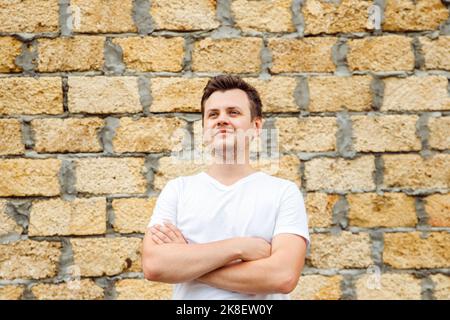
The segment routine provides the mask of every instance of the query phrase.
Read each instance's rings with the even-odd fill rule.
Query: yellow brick
[[[420,280],[409,274],[396,274],[392,273],[384,274],[378,274],[374,273],[372,274],[367,274],[360,276],[356,282],[356,292],[358,300],[421,300],[421,289]]]
[[[151,112],[200,112],[200,104],[204,87],[206,86],[208,79],[202,78],[158,77],[150,79],[151,86],[152,102],[150,109]]]
[[[341,289],[342,276],[338,275],[334,276],[310,275],[305,275],[300,277],[299,281],[297,286],[291,294],[291,300],[339,300],[342,294]]]
[[[409,31],[430,30],[434,30],[438,29],[439,25],[448,18],[448,11],[444,4],[439,0],[397,0],[393,1],[387,1],[384,13],[384,18],[382,26],[382,30],[393,31]]]
[[[141,194],[145,192],[147,183],[144,177],[144,158],[87,158],[85,159],[79,159],[75,160],[76,172],[76,191],[91,194],[101,194],[122,193]]]
[[[450,155],[444,154],[437,154],[424,160],[420,155],[412,154],[404,154],[402,155],[384,155],[382,156],[384,163],[384,187],[417,188],[449,188],[450,184]]]
[[[60,119],[36,119],[30,122],[35,135],[35,145],[34,149],[38,152],[101,152],[102,148],[98,136],[99,132],[105,124],[104,120],[99,118],[88,118],[80,119],[76,118]]]
[[[119,238],[100,238],[78,239],[70,239],[74,256],[74,264],[79,267],[81,276],[110,276],[126,272],[141,272],[141,244],[142,240],[137,238],[128,238],[123,237]]]
[[[322,234],[311,234],[311,245],[310,258],[312,266],[319,268],[365,268],[372,264],[371,253],[371,245],[369,235],[364,233],[354,234],[344,231],[340,235]]]
[[[439,150],[443,150],[450,149],[450,116],[446,116],[448,117],[444,117],[434,118],[435,117],[430,118],[428,123],[429,131],[429,144],[431,148]]]
[[[295,32],[295,27],[292,22],[291,4],[291,0],[281,0],[277,1],[265,0],[260,1],[239,0],[235,1],[232,1],[231,6],[232,15],[233,15],[236,27],[244,31],[279,32]]]
[[[0,287],[0,300],[19,300],[21,297],[24,291],[22,286],[10,285],[6,285],[8,286]]]
[[[264,80],[257,78],[243,78],[246,82],[255,87],[259,94],[261,99],[263,112],[298,112],[299,108],[296,103],[294,93],[297,86],[297,81],[295,78],[276,76],[272,76],[269,80]]]
[[[435,194],[428,196],[424,198],[425,202],[425,210],[428,216],[428,224],[435,227],[450,227],[450,194],[448,193],[446,194]]]
[[[406,115],[389,115],[377,116],[370,115],[366,116],[351,116],[354,148],[356,151],[369,152],[402,151],[417,151],[421,149],[421,143],[419,138],[416,134],[416,124],[419,118],[418,116]]]
[[[127,67],[131,71],[157,71],[178,72],[182,70],[182,65],[184,54],[184,39],[181,37],[130,37],[126,38],[117,38],[113,39],[113,43],[119,45],[123,51],[123,59]]]
[[[372,2],[365,0],[343,0],[336,3],[335,2],[319,0],[307,0],[302,7],[302,11],[305,25],[305,34],[312,34],[316,35],[321,33],[358,32],[363,32],[374,28],[368,24],[368,10]]]
[[[271,51],[273,64],[270,70],[272,73],[293,72],[334,72],[336,68],[332,59],[332,48],[336,43],[338,39],[331,37],[317,37],[319,38],[287,39],[274,38],[268,40],[268,46]]]
[[[318,77],[311,77],[308,79],[309,93],[309,104],[308,109],[312,112],[335,112],[343,110],[356,111],[367,111],[371,109],[372,100],[371,89],[371,77],[367,76],[337,77],[331,76],[322,76]]]
[[[338,195],[322,193],[318,192],[308,192],[305,201],[306,209],[308,216],[308,223],[309,227],[330,227],[334,221],[332,219],[333,215],[333,208],[339,199]]]
[[[420,232],[411,232],[385,233],[384,238],[383,260],[385,264],[397,269],[406,269],[413,268],[417,269],[426,268],[445,268],[449,266],[450,262],[450,234],[445,231],[443,232],[430,232],[426,238],[422,238]]]
[[[0,155],[14,155],[23,154],[25,150],[24,145],[22,141],[21,122],[15,119],[0,119]]]
[[[38,40],[38,72],[44,72],[75,71],[101,70],[103,63],[104,38],[99,36],[76,36],[72,37],[67,37],[51,39],[42,38]]]
[[[448,81],[446,77],[442,76],[428,76],[422,77],[412,76],[407,78],[387,78],[383,80],[385,85],[383,104],[381,107],[381,111],[387,111],[391,110],[400,111],[439,110],[446,110],[450,109],[450,99],[447,92],[447,85]]]
[[[39,300],[94,300],[103,299],[104,297],[103,289],[97,285],[90,279],[72,279],[72,280],[59,284],[45,284],[43,283],[35,285],[31,288],[33,295]]]
[[[192,70],[196,72],[214,72],[237,73],[242,73],[259,72],[261,63],[260,58],[260,51],[262,48],[262,39],[253,37],[240,37],[242,38],[224,39],[216,39],[206,38],[195,42],[192,54]]]
[[[113,140],[114,151],[119,153],[128,152],[154,152],[177,151],[181,150],[183,138],[188,134],[186,127],[186,121],[176,117],[143,117],[137,120],[127,117],[122,117]]]
[[[0,244],[0,279],[14,279],[18,278],[23,279],[41,279],[56,276],[59,262],[61,244],[57,242],[23,240],[7,244]]]
[[[114,212],[114,219],[113,226],[115,231],[121,233],[145,233],[156,203],[157,196],[153,196],[149,199],[136,198],[126,199],[113,199],[112,205]]]
[[[306,186],[308,190],[318,190],[323,189],[341,191],[371,191],[375,189],[375,185],[373,179],[373,172],[375,171],[374,156],[361,156],[361,157],[349,160],[340,158],[335,159],[331,158],[317,158],[307,161],[305,164]]]
[[[434,292],[434,297],[439,300],[449,300],[450,296],[450,276],[442,274],[436,274],[430,276],[435,285]]]
[[[336,135],[337,129],[336,118],[332,117],[322,117],[286,118],[276,118],[275,125],[278,131],[278,141],[281,151],[294,151],[317,152],[334,151],[336,148]]]
[[[0,236],[8,235],[8,234],[12,233],[21,234],[23,229],[10,217],[8,215],[6,211],[6,207],[7,201],[5,200],[0,200]]]
[[[138,90],[138,79],[135,77],[107,77],[100,76],[96,77],[69,77],[68,82],[69,86],[68,99],[68,107],[70,112],[75,113],[131,113],[142,112],[142,107],[140,103]]]
[[[2,159],[0,162],[0,175],[3,179],[0,179],[0,196],[36,196],[34,195],[51,196],[57,195],[60,193],[60,189],[58,175],[61,164],[61,160],[53,159]]]
[[[412,49],[412,38],[396,35],[387,35],[389,36],[369,37],[362,39],[353,39],[348,41],[348,48],[349,46],[347,57],[349,69],[353,71],[363,70],[380,71],[386,71],[413,70],[414,66],[414,55]]]
[[[66,235],[84,235],[101,234],[106,232],[106,202],[105,198],[90,198],[86,199],[76,199],[72,201],[64,201],[60,199],[39,200],[33,202],[30,213],[29,236],[43,236]]]
[[[73,14],[74,15],[79,12],[79,24],[74,22],[73,32],[102,33],[110,33],[133,32],[137,31],[132,18],[133,0],[71,0],[70,4]]]
[[[151,0],[151,15],[157,30],[161,29],[176,30],[191,30],[214,29],[218,27],[219,23],[215,17],[216,13],[216,0]]]
[[[58,31],[59,10],[58,1],[53,0],[49,1],[23,0],[18,1],[4,0],[0,0],[0,32],[12,32],[16,33],[23,32],[31,33],[44,32],[54,32]]]
[[[38,78],[18,77],[13,77],[9,78],[4,78],[0,79],[0,114],[14,115],[19,114],[26,114],[30,115],[41,114],[56,114],[63,113],[63,105],[62,86],[61,79],[57,77],[42,77]]]
[[[0,37],[0,72],[21,72],[21,67],[17,66],[15,60],[21,53],[22,43],[18,40],[12,37],[3,36],[5,37]],[[1,9],[0,11],[0,15],[1,17]],[[1,18],[0,21],[4,21]]]
[[[172,285],[165,283],[156,282],[148,281],[144,279],[124,279],[120,280],[116,283],[117,299],[120,300],[170,300],[173,292]]]
[[[441,69],[445,70],[450,71],[450,36],[441,36],[435,40],[431,40],[426,37],[419,37],[420,42],[421,46],[421,50],[425,60],[425,69]]]
[[[348,211],[349,224],[353,226],[366,227],[414,227],[417,223],[417,218],[415,210],[415,202],[414,198],[400,193],[384,193],[382,196],[375,193],[359,193],[346,195],[349,205],[349,213]]]

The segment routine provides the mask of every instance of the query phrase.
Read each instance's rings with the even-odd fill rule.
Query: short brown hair
[[[261,100],[259,94],[255,88],[246,82],[240,77],[236,75],[220,75],[214,77],[209,80],[203,91],[203,95],[201,100],[201,104],[202,126],[204,119],[204,113],[205,103],[208,98],[216,91],[224,91],[234,89],[240,89],[246,92],[248,98],[250,103],[251,121],[252,121],[256,118],[262,118],[262,105]]]

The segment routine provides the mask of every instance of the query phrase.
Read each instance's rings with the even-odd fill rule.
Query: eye
[[[240,114],[239,111],[235,110],[231,111],[232,114]]]

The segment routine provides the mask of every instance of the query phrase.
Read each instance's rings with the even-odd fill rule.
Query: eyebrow
[[[241,110],[241,107],[237,106],[229,106],[225,108],[228,109],[237,109]],[[216,108],[210,108],[212,109],[208,109],[207,112],[213,111],[217,111],[220,109]]]

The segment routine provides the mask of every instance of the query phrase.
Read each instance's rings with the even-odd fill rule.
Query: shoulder
[[[277,187],[279,191],[280,190],[284,191],[288,189],[299,189],[297,185],[293,181],[283,178],[271,175],[262,171],[261,172],[261,179],[264,179],[264,182],[268,184],[273,187]]]
[[[180,190],[184,188],[187,185],[194,182],[198,181],[201,175],[201,173],[195,173],[197,174],[188,175],[176,176],[178,177],[171,178],[167,181],[166,186],[168,188],[175,188]]]

